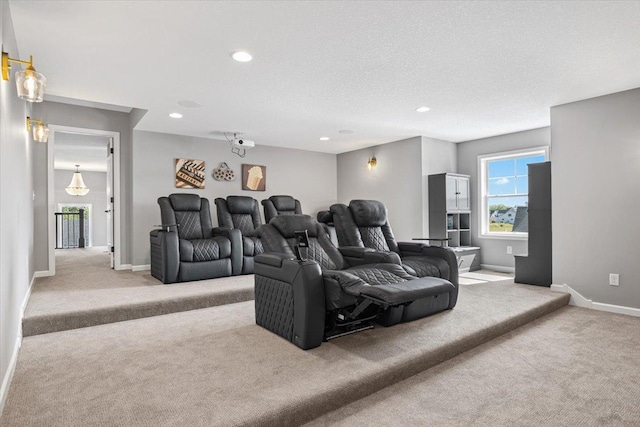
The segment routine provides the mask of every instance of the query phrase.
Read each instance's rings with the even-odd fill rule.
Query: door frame
[[[48,242],[48,275],[51,276],[55,275],[55,214],[54,196],[55,192],[54,179],[54,148],[56,132],[70,133],[83,135],[100,136],[109,137],[113,139],[113,183],[112,194],[114,198],[112,217],[114,230],[114,250],[113,257],[115,270],[122,270],[121,253],[121,238],[120,234],[121,226],[120,210],[121,204],[120,177],[120,133],[112,131],[66,126],[62,125],[48,124],[50,132],[49,141],[47,145],[47,206]]]

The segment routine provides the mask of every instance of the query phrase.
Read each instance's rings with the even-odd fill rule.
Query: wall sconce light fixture
[[[33,119],[27,116],[26,123],[27,133],[33,129],[33,139],[37,142],[45,143],[48,142],[49,128],[40,120]]]
[[[367,169],[370,171],[377,166],[377,160],[375,156],[373,156],[368,160],[367,165]]]
[[[84,182],[81,174],[79,171],[79,165],[74,165],[76,166],[76,170],[73,175],[70,184],[64,189],[68,194],[76,196],[83,196],[87,194],[90,190],[86,186]]]
[[[21,70],[15,73],[18,97],[22,99],[31,102],[43,102],[44,90],[46,84],[46,80],[45,76],[37,72],[32,64],[33,60],[31,55],[29,61],[24,61],[17,59],[13,59],[9,57],[8,53],[2,51],[2,79],[9,80],[10,76],[11,62],[22,64],[27,66],[25,70]]]

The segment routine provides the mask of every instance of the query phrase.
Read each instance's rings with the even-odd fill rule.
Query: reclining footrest
[[[366,298],[370,298],[377,302],[382,302],[389,306],[396,306],[409,303],[421,299],[437,295],[451,292],[455,290],[454,286],[448,281],[440,278],[430,277],[425,277],[392,284],[378,285],[371,285],[364,283],[359,286],[352,286],[349,291],[359,291],[360,296]]]

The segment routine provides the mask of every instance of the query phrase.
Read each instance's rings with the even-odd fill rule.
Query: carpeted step
[[[30,336],[93,326],[210,307],[252,300],[254,296],[254,275],[245,275],[218,279],[166,285],[158,284],[106,289],[72,290],[57,290],[49,292],[40,289],[32,294],[23,321],[23,336]]]
[[[24,338],[15,374],[1,422],[3,426],[155,425],[258,425],[275,426],[300,425],[405,379],[566,305],[570,296],[537,287],[488,283],[461,287],[457,307],[426,318],[387,328],[382,327],[336,339],[306,352],[255,324],[253,303],[247,302]]]

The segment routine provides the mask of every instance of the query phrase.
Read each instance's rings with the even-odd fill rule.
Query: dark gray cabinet
[[[520,283],[544,286],[550,286],[552,282],[552,231],[551,178],[551,162],[528,164],[528,170],[529,181],[528,188],[528,254],[515,256],[515,282]]]

